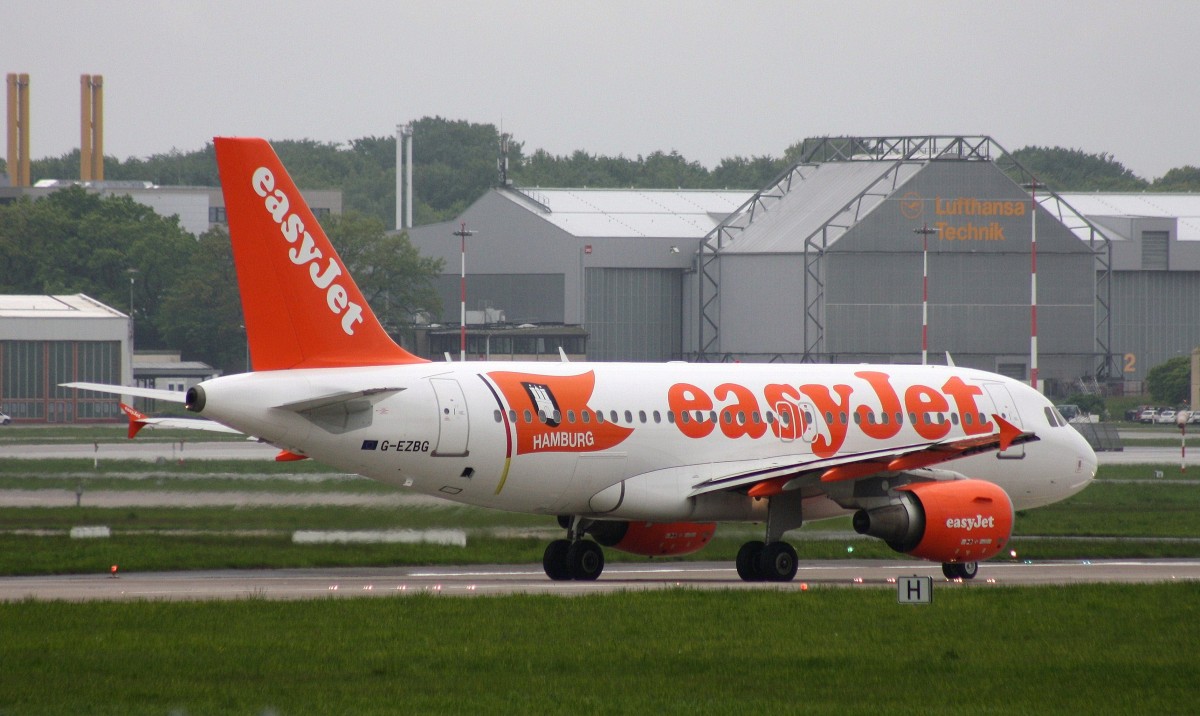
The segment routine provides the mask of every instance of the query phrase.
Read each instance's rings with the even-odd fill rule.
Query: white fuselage
[[[982,371],[940,366],[515,363],[470,362],[256,372],[218,378],[202,384],[206,399],[202,414],[283,448],[349,471],[448,500],[511,511],[665,521],[682,519],[759,520],[766,505],[737,491],[692,495],[699,482],[777,459],[835,459],[887,448],[994,431],[988,417],[996,414],[1039,437],[1037,441],[946,463],[952,471],[998,484],[1019,510],[1061,500],[1085,487],[1095,474],[1096,456],[1075,429],[1058,423],[1048,400],[1024,384]],[[855,505],[850,491],[816,486],[806,513],[810,519],[836,515]],[[276,407],[353,391],[377,391],[347,403],[305,411]]]

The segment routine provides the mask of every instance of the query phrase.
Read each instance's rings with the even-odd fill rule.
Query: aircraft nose
[[[1077,478],[1070,483],[1072,495],[1083,489],[1094,480],[1097,472],[1098,460],[1094,450],[1080,432],[1069,426],[1069,432],[1063,433],[1070,438],[1061,453],[1064,461],[1070,463],[1064,466]]]

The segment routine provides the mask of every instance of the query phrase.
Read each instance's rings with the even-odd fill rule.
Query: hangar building
[[[62,382],[83,381],[125,385],[132,384],[130,323],[128,316],[83,294],[44,296],[0,295],[0,409],[12,416],[14,421],[71,423],[115,419],[119,414],[117,403],[109,396],[58,387]]]
[[[1031,379],[1032,269],[1036,264],[1038,377],[1045,391],[1058,394],[1096,387],[1098,381],[1137,391],[1149,368],[1200,343],[1200,196],[1059,194],[1044,186],[990,137],[928,136],[807,139],[801,161],[759,191],[704,191],[496,188],[453,221],[409,230],[420,251],[447,261],[439,286],[445,307],[440,323],[459,325],[460,225],[467,224],[467,315],[502,315],[509,324],[578,324],[588,333],[587,356],[593,360],[653,360],[920,363],[924,346],[930,363],[953,359],[955,363]]]

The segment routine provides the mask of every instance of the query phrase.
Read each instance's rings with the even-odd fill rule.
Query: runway
[[[677,588],[706,590],[723,589],[799,592],[830,588],[894,589],[896,577],[917,575],[934,577],[935,590],[1024,585],[1055,585],[1093,583],[1145,583],[1200,580],[1200,560],[1157,560],[994,562],[982,564],[979,577],[969,582],[949,582],[942,576],[939,564],[874,560],[843,560],[802,563],[795,581],[781,584],[741,582],[731,562],[623,563],[609,565],[596,582],[553,582],[546,577],[539,565],[484,565],[453,567],[355,568],[280,570],[230,570],[224,571],[46,576],[0,578],[0,602],[28,599],[67,601],[108,601],[153,600],[176,601],[255,599],[295,600],[299,599],[434,595],[456,597],[516,594],[551,594],[564,596]]]

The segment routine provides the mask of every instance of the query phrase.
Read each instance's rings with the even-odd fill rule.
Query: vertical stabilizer
[[[379,365],[425,362],[394,343],[378,321],[269,143],[258,138],[215,138],[215,146],[253,368],[258,370]]]

